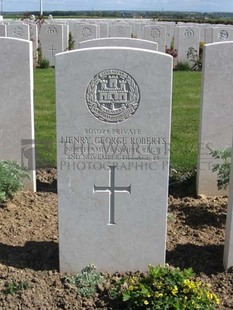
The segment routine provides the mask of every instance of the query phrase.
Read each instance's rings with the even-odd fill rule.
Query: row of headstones
[[[170,47],[170,44],[175,34],[175,28],[182,27],[190,28],[194,27],[198,27],[200,30],[200,40],[206,43],[210,43],[229,40],[232,40],[233,37],[232,32],[233,27],[231,25],[217,24],[212,25],[207,23],[204,24],[175,22],[159,22],[155,20],[144,19],[122,20],[97,19],[83,20],[70,20],[54,19],[52,23],[65,23],[69,24],[71,32],[73,27],[78,23],[81,24],[85,23],[86,25],[91,24],[95,25],[99,25],[100,29],[100,38],[109,36],[112,37],[119,36],[128,37],[130,36],[135,38],[144,39],[149,39],[145,38],[145,34],[144,27],[149,26],[157,27],[162,26],[166,28],[166,43],[167,47]],[[153,33],[149,34],[151,40],[155,39],[154,38]],[[189,36],[193,34],[189,32]]]
[[[75,22],[69,22],[69,28],[73,36],[75,43],[74,48],[79,48],[80,42],[99,38],[114,37],[131,37],[156,42],[158,45],[158,51],[164,52],[173,45],[174,49],[178,51],[176,62],[186,62],[188,49],[192,48],[197,51],[197,56],[199,53],[199,48],[200,42],[210,43],[233,40],[233,27],[223,25],[219,26],[212,26],[208,24],[201,25],[195,24],[184,24],[180,23],[177,25],[173,22],[167,23],[146,21],[124,22],[120,21],[110,23],[103,20],[98,22],[90,21],[84,26],[81,21],[79,23]]]
[[[187,61],[187,53],[189,48],[193,48],[199,54],[199,45],[201,41],[209,43],[227,40],[229,41],[233,40],[233,27],[224,26],[220,27],[212,27],[206,25],[198,26],[193,24],[187,25],[171,23],[158,23],[147,21],[139,23],[135,21],[130,24],[125,22],[117,22],[110,24],[103,20],[95,24],[73,21],[68,24],[61,20],[60,25],[55,23],[43,25],[39,28],[39,35],[37,25],[31,23],[29,25],[18,23],[16,24],[0,25],[0,36],[15,37],[33,41],[34,61],[35,63],[37,58],[38,40],[40,43],[43,58],[49,60],[50,65],[54,67],[55,61],[55,54],[65,51],[69,48],[69,32],[71,32],[74,41],[73,48],[75,49],[80,47],[80,42],[99,38],[116,37],[135,38],[142,39],[158,43],[158,51],[165,52],[166,48],[170,48],[174,38],[174,49],[178,50],[178,55],[175,60],[175,64]]]
[[[57,158],[58,178],[60,265],[61,271],[78,272],[88,264],[95,263],[99,269],[109,271],[144,270],[148,264],[165,264],[165,252],[169,163],[168,146],[170,142],[172,76],[172,56],[147,49],[136,48],[137,42],[134,47],[114,47],[88,48],[56,55]],[[33,95],[32,43],[25,40],[5,38],[0,38],[1,72],[0,80],[1,102],[0,159],[14,159],[23,164],[27,161],[31,171],[32,181],[26,184],[28,189],[35,190],[35,161]],[[229,145],[232,133],[231,93],[232,89],[232,42],[216,44],[210,44],[205,47],[205,55],[203,79],[203,97],[200,145],[216,147],[224,139]],[[233,265],[233,189],[231,184],[227,219],[224,263],[225,269]]]

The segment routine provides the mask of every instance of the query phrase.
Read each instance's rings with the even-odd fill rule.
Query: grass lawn
[[[55,73],[54,69],[50,68],[51,69],[34,69],[34,92],[35,114],[35,129],[36,151],[36,162],[37,168],[46,167],[56,167],[56,127],[55,104]]]
[[[174,72],[173,85],[172,127],[171,138],[171,165],[178,171],[184,172],[191,171],[195,168],[197,160],[197,154],[200,105],[201,83],[201,72]],[[36,157],[37,167],[56,167],[56,133],[55,110],[55,86],[54,69],[35,69],[34,73],[35,89],[35,125],[36,147]]]
[[[199,122],[200,116],[200,107],[201,85],[201,72],[183,72],[174,72],[173,85],[172,123],[171,140],[171,163],[177,171],[191,171],[197,165],[198,143]]]

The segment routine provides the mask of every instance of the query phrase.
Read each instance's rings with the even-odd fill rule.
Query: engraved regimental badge
[[[135,80],[127,73],[123,71],[115,69],[108,69],[96,74],[90,82],[87,87],[86,94],[86,99],[87,105],[91,113],[98,119],[106,123],[119,123],[127,120],[130,116],[134,114],[137,109],[139,105],[140,99],[140,91],[138,86]]]

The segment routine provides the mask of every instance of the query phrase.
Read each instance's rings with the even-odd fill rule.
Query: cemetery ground
[[[108,280],[105,285],[99,286],[93,298],[83,298],[78,295],[78,289],[74,286],[67,283],[65,279],[68,275],[59,273],[58,246],[59,241],[57,223],[56,169],[39,169],[37,174],[38,193],[24,192],[18,192],[13,200],[1,205],[0,212],[1,223],[0,248],[0,309],[84,309],[117,309],[109,298],[109,290],[112,282],[123,274],[106,275]],[[224,272],[222,264],[224,237],[224,230],[226,217],[227,197],[195,197],[193,183],[190,179],[183,182],[178,182],[170,187],[169,203],[167,248],[166,259],[168,264],[182,269],[192,267],[197,277],[211,286],[211,290],[217,294],[221,301],[219,309],[233,309],[233,269]]]
[[[123,274],[106,275],[108,279],[105,285],[99,286],[93,298],[79,297],[77,288],[65,280],[68,275],[59,273],[58,249],[59,239],[57,227],[57,181],[55,168],[46,169],[43,167],[56,167],[56,162],[54,74],[53,69],[35,71],[35,112],[37,156],[37,193],[18,192],[12,200],[1,205],[0,210],[1,225],[0,234],[0,309],[117,309],[109,297],[109,289],[112,282]],[[217,294],[221,301],[219,309],[233,309],[233,268],[225,272],[222,265],[225,226],[227,207],[227,197],[196,197],[194,187],[195,183],[194,170],[197,160],[197,151],[200,103],[201,76],[200,72],[174,72],[171,153],[171,160],[175,177],[170,180],[167,247],[166,260],[169,265],[183,269],[192,267],[198,278],[211,285],[211,290]]]

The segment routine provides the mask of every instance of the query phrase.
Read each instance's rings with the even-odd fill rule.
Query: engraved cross
[[[129,192],[127,193],[131,194],[131,185],[124,187],[115,186],[115,170],[116,166],[108,166],[109,170],[109,186],[98,186],[94,185],[94,193],[97,192],[108,192],[109,194],[109,221],[108,225],[112,225],[116,224],[114,220],[115,199],[115,192]]]
[[[55,54],[54,52],[57,50],[55,48],[54,50],[53,44],[50,50],[49,48],[49,51],[51,51],[52,55],[53,58]]]

